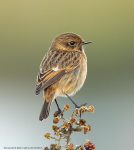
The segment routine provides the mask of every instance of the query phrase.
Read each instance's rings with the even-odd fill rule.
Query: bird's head
[[[93,42],[89,41],[84,41],[79,35],[72,33],[65,33],[58,35],[54,40],[50,49],[50,50],[53,49],[63,50],[76,51],[82,51],[83,45],[88,44]]]

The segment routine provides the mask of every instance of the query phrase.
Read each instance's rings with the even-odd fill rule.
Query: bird
[[[37,76],[36,83],[36,95],[37,95],[42,91],[44,91],[44,99],[42,108],[39,116],[39,120],[41,121],[48,118],[50,112],[50,108],[53,101],[55,100],[56,103],[58,107],[59,112],[60,110],[56,98],[59,96],[63,96],[67,97],[74,103],[75,107],[80,107],[86,104],[79,105],[72,100],[71,96],[72,96],[79,90],[80,90],[84,83],[86,78],[87,72],[87,60],[86,55],[84,51],[84,45],[86,44],[93,43],[90,41],[84,41],[78,34],[67,32],[68,33],[63,33],[57,36],[56,37],[53,41],[51,45],[51,46],[41,62],[39,72]]]

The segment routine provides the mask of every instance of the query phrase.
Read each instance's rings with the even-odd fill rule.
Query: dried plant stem
[[[94,107],[92,105],[88,107],[87,105],[83,106],[79,108],[76,108],[74,112],[72,117],[69,120],[63,117],[63,112],[67,111],[69,109],[69,105],[67,104],[65,105],[64,106],[62,112],[56,116],[55,115],[58,111],[55,112],[54,115],[53,123],[55,124],[59,123],[59,122],[61,118],[63,122],[64,123],[60,126],[53,125],[52,128],[54,132],[54,133],[57,137],[58,138],[52,137],[50,133],[45,133],[44,135],[47,139],[51,139],[50,138],[55,140],[55,143],[50,145],[50,150],[57,150],[61,150],[61,148],[65,148],[67,150],[84,150],[84,146],[87,149],[90,145],[90,150],[94,150],[95,149],[95,145],[90,141],[88,140],[87,133],[89,131],[91,131],[91,127],[90,124],[86,125],[86,120],[81,118],[78,114],[81,112],[82,114],[86,112],[86,111],[94,113]],[[76,149],[74,149],[74,146],[72,142],[71,141],[71,134],[74,132],[81,132],[82,130],[85,135],[86,133],[86,143],[81,145],[76,145]],[[64,140],[62,139],[66,139],[66,143],[65,145],[61,145],[61,140]],[[49,150],[46,146],[44,150]],[[76,118],[78,117],[79,119]]]
[[[72,132],[72,124],[70,122],[70,126],[68,132],[67,143],[67,147],[70,141],[70,137]]]
[[[60,141],[54,137],[50,137],[53,139],[55,139],[55,141]]]
[[[58,147],[60,147],[60,142],[62,135],[60,135],[60,137],[58,141]]]
[[[62,119],[68,122],[70,121],[68,120],[63,117],[61,117]]]
[[[86,134],[86,141],[88,141],[88,137],[86,132],[85,136]]]

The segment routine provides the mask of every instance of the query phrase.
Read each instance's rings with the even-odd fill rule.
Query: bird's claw
[[[63,116],[63,115],[62,110],[59,108],[58,107],[58,112],[53,116],[56,117],[61,113],[62,113],[61,115]]]
[[[76,102],[75,107],[76,108],[81,108],[81,107],[86,105],[87,103],[79,105],[78,106]]]

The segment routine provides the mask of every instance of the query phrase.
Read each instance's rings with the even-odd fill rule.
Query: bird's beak
[[[93,42],[91,41],[85,41],[81,44],[85,45],[83,44],[88,44]]]

